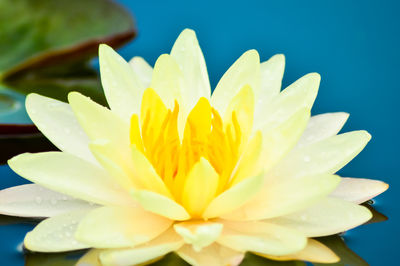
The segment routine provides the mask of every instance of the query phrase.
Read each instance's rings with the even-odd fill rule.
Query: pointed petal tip
[[[247,51],[242,55],[244,55],[254,57],[256,57],[258,61],[260,61],[260,57],[258,51],[255,49],[251,49]]]
[[[180,34],[180,36],[187,35],[191,36],[189,35],[191,35],[195,37],[196,37],[196,34],[194,30],[189,28],[185,28]]]
[[[286,58],[284,54],[276,54],[274,55],[267,61],[272,60],[278,62],[282,62],[280,63],[285,64]]]
[[[106,52],[113,51],[114,51],[114,49],[108,45],[104,43],[101,43],[99,46],[99,55]]]
[[[315,81],[316,82],[320,83],[321,79],[321,75],[319,73],[315,72],[311,72],[311,73],[305,75],[305,77],[306,77]]]

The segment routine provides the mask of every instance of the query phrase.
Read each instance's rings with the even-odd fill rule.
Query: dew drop
[[[38,204],[41,204],[42,202],[42,198],[38,196],[35,198],[35,202]]]
[[[305,215],[301,215],[301,217],[300,217],[302,221],[306,221],[307,220],[307,216]]]
[[[302,159],[306,162],[310,162],[310,160],[311,160],[309,156],[306,156]]]

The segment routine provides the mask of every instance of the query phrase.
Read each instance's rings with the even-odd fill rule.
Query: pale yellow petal
[[[260,174],[263,167],[264,162],[260,156],[262,148],[262,135],[260,131],[257,131],[254,136],[245,147],[243,152],[239,159],[237,164],[232,174],[232,179],[231,184],[234,185],[249,177]]]
[[[257,253],[257,255],[265,257],[274,260],[283,261],[296,260],[307,261],[317,263],[337,263],[340,259],[333,251],[319,241],[312,239],[308,239],[306,247],[300,251],[290,255],[282,256],[272,256],[265,254]]]
[[[120,188],[116,182],[109,176],[105,170],[99,167],[72,155],[61,152],[45,152],[33,154],[27,153],[16,156],[8,161],[9,166],[18,174],[27,179],[35,183],[43,186],[49,189],[80,199],[100,204],[134,204],[130,198],[128,193]]]
[[[248,85],[246,85],[239,90],[239,91],[232,99],[229,104],[225,112],[224,119],[224,125],[227,127],[235,128],[233,118],[234,116],[236,120],[240,127],[241,137],[239,142],[245,145],[247,140],[249,136],[252,131],[254,112],[254,96],[253,89]]]
[[[49,217],[76,210],[89,210],[96,207],[88,202],[76,199],[68,196],[45,188],[36,184],[27,184],[8,188],[0,191],[0,214],[5,215],[24,217]]]
[[[261,130],[262,136],[262,145],[261,158],[264,162],[263,169],[267,171],[277,164],[286,155],[291,151],[304,131],[310,116],[310,111],[306,108],[302,108],[297,112],[293,114],[290,118],[284,121],[278,125],[274,128],[267,127]]]
[[[342,178],[338,186],[330,195],[330,196],[359,204],[369,200],[386,191],[390,187],[387,183],[377,180],[357,178]]]
[[[146,88],[150,86],[150,84],[152,76],[153,69],[142,57],[136,56],[129,61],[129,63],[137,77],[140,81],[145,87]]]
[[[117,248],[130,247],[145,243],[155,238],[168,229],[171,225],[172,221],[163,217],[148,212],[139,207],[101,207],[90,212],[79,224],[74,237],[81,242],[96,248]]]
[[[268,104],[262,104],[263,109],[259,111],[259,115],[263,115],[262,122],[257,124],[257,129],[259,128],[265,130],[276,127],[276,125],[280,124],[288,119],[300,110],[305,108],[306,109],[311,110],[312,106],[317,95],[320,81],[320,75],[316,73],[311,73],[304,76],[293,83],[284,90]]]
[[[102,266],[100,260],[99,256],[102,251],[103,253],[103,250],[101,249],[91,249],[83,255],[78,261],[76,264],[76,266]]]
[[[196,266],[231,266],[235,266],[239,265],[242,261],[244,257],[244,252],[239,252],[229,248],[223,246],[218,244],[213,244],[203,249],[199,252],[195,251],[190,245],[186,245],[179,249],[177,252],[180,257],[190,264]]]
[[[108,250],[105,251],[100,254],[100,258],[102,265],[109,266],[124,266],[137,265],[142,263],[146,263],[153,260],[163,256],[171,252],[179,249],[184,243],[181,237],[171,228],[153,240],[145,244],[137,246],[133,248],[122,249]]]
[[[134,179],[130,176],[132,171],[132,157],[127,157],[123,156],[118,152],[116,147],[110,142],[106,140],[98,139],[99,140],[92,141],[89,145],[91,151],[101,165],[118,184],[123,188],[128,191],[134,188],[141,188],[140,184]]]
[[[170,198],[173,198],[169,190],[161,178],[156,172],[152,165],[144,155],[138,150],[137,150],[135,146],[132,146],[132,168],[133,174],[132,178],[136,179],[136,182],[139,182],[142,186],[142,188],[146,190],[155,192]]]
[[[349,117],[349,113],[340,112],[335,113],[328,113],[317,115],[311,117],[303,134],[298,143],[296,148],[300,148],[307,145],[320,141],[332,136],[336,135],[342,128]]]
[[[303,209],[308,206],[327,196],[331,192],[334,190],[340,181],[340,176],[323,174],[325,175],[309,176],[290,179],[285,179],[281,180],[277,178],[266,179],[262,189],[258,192],[257,196],[238,209],[229,214],[222,216],[226,219],[235,220],[260,220],[283,215]]]
[[[44,252],[60,252],[83,249],[90,247],[89,245],[79,242],[73,237],[78,224],[87,214],[89,210],[77,210],[49,218],[41,222],[30,232],[26,236],[24,242],[25,247],[31,251]]]
[[[331,137],[304,147],[294,150],[283,159],[279,164],[274,167],[269,174],[278,178],[295,177],[309,175],[315,175],[325,173],[334,173],[339,170],[355,157],[363,149],[370,139],[372,137],[365,131],[354,131]]]
[[[316,204],[304,210],[288,215],[267,220],[269,222],[285,226],[299,231],[310,237],[315,237],[331,235],[343,232],[349,230],[366,222],[372,217],[371,213],[366,207],[342,200],[334,198],[327,198],[322,200]]]
[[[213,200],[206,209],[202,216],[203,218],[207,219],[221,216],[234,210],[238,208],[244,204],[249,200],[256,195],[257,192],[261,189],[263,181],[263,175],[259,175],[257,176],[249,177],[235,185],[230,188],[222,193]]]
[[[218,186],[219,176],[209,162],[205,159],[201,158],[199,162],[194,165],[186,178],[186,181],[183,189],[182,198],[182,204],[191,215],[196,217],[200,217],[203,212],[208,205],[215,196]]]
[[[186,210],[179,204],[173,200],[160,194],[149,191],[143,190],[137,190],[132,192],[133,198],[139,202],[144,209],[162,216],[166,217],[170,219],[180,221],[187,220],[191,217]]]
[[[276,96],[280,93],[281,87],[285,66],[285,56],[282,54],[276,54],[266,61],[261,63],[260,67],[261,77],[260,94],[259,96],[266,102]]]
[[[246,85],[249,85],[253,90],[256,95],[259,91],[260,85],[260,61],[259,56],[256,50],[249,50],[242,55],[228,70],[223,76],[219,82],[213,93],[211,97],[211,105],[224,117],[227,108],[231,100],[239,91],[242,88]]]
[[[128,63],[117,53],[110,47],[105,44],[101,44],[99,47],[99,61],[101,77],[101,80],[105,95],[110,108],[124,120],[128,122],[132,114],[139,114],[140,106],[141,97],[145,88],[141,81]]]
[[[173,57],[167,54],[162,54],[157,60],[154,67],[153,74],[150,86],[160,97],[168,109],[173,109],[174,105],[174,101],[177,100],[182,110],[184,109],[184,104],[182,101],[182,92],[184,88],[184,79],[183,74],[179,66]]]
[[[223,226],[221,223],[198,221],[192,221],[188,222],[184,222],[176,224],[174,226],[175,231],[184,239],[185,243],[192,245],[192,246],[195,251],[200,252],[204,248],[212,244],[220,235],[222,231]]]
[[[202,97],[209,99],[211,94],[211,90],[205,60],[194,31],[189,29],[184,29],[177,39],[170,53],[180,67],[184,77],[184,90],[182,90],[182,97],[189,109],[193,108],[199,99]]]
[[[262,111],[269,102],[279,95],[281,88],[285,65],[285,58],[283,54],[278,54],[273,56],[267,61],[261,63],[260,68],[261,81],[259,93],[256,96],[255,108],[254,123],[257,128],[262,124],[264,119],[265,119],[265,115]]]
[[[70,106],[63,102],[36,94],[32,93],[26,97],[25,106],[30,118],[38,128],[56,147],[65,152],[73,154],[85,160],[87,160],[93,163],[97,163],[96,159],[92,155],[88,147],[89,139],[78,122]]]
[[[123,156],[129,156],[130,152],[129,143],[129,117],[127,122],[121,119],[118,115],[106,108],[94,102],[88,98],[76,92],[71,92],[68,97],[69,102],[79,122],[84,130],[91,140],[106,139],[115,145],[118,152]]]
[[[277,256],[290,254],[301,250],[306,246],[307,238],[299,232],[289,228],[266,222],[253,222],[250,224],[246,222],[220,221],[225,225],[223,231],[217,242],[222,245],[241,252],[251,251],[252,252],[258,252]]]

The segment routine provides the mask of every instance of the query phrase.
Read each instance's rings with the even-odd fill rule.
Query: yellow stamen
[[[140,151],[144,153],[158,174],[164,181],[179,203],[182,199],[182,192],[190,172],[195,164],[203,158],[209,162],[219,177],[217,190],[217,194],[227,188],[233,170],[238,160],[240,150],[243,143],[242,127],[235,111],[231,111],[229,122],[224,123],[217,110],[211,107],[207,99],[201,98],[196,105],[188,115],[182,140],[179,138],[178,125],[179,104],[176,100],[173,110],[168,110],[157,94],[150,88],[144,92],[141,113],[141,130],[138,129],[139,123],[136,115],[132,115],[131,126],[131,144],[135,144]]]

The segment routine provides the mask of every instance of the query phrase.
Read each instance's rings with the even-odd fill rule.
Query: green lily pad
[[[73,0],[65,1],[43,0],[0,0],[0,145],[2,149],[0,153],[0,164],[4,163],[13,156],[25,152],[34,152],[47,151],[56,149],[38,130],[31,122],[25,110],[25,95],[33,92],[64,101],[70,91],[78,91],[90,97],[101,104],[106,104],[97,72],[90,68],[89,60],[97,55],[98,45],[102,43],[106,43],[115,48],[132,39],[136,33],[132,17],[126,10],[111,0]]]
[[[15,75],[40,67],[64,64],[85,60],[97,54],[98,43],[107,43],[115,47],[120,45],[136,36],[132,18],[128,12],[113,1],[105,0],[73,0],[65,1],[43,0],[0,0],[0,52],[0,79],[3,80]]]

